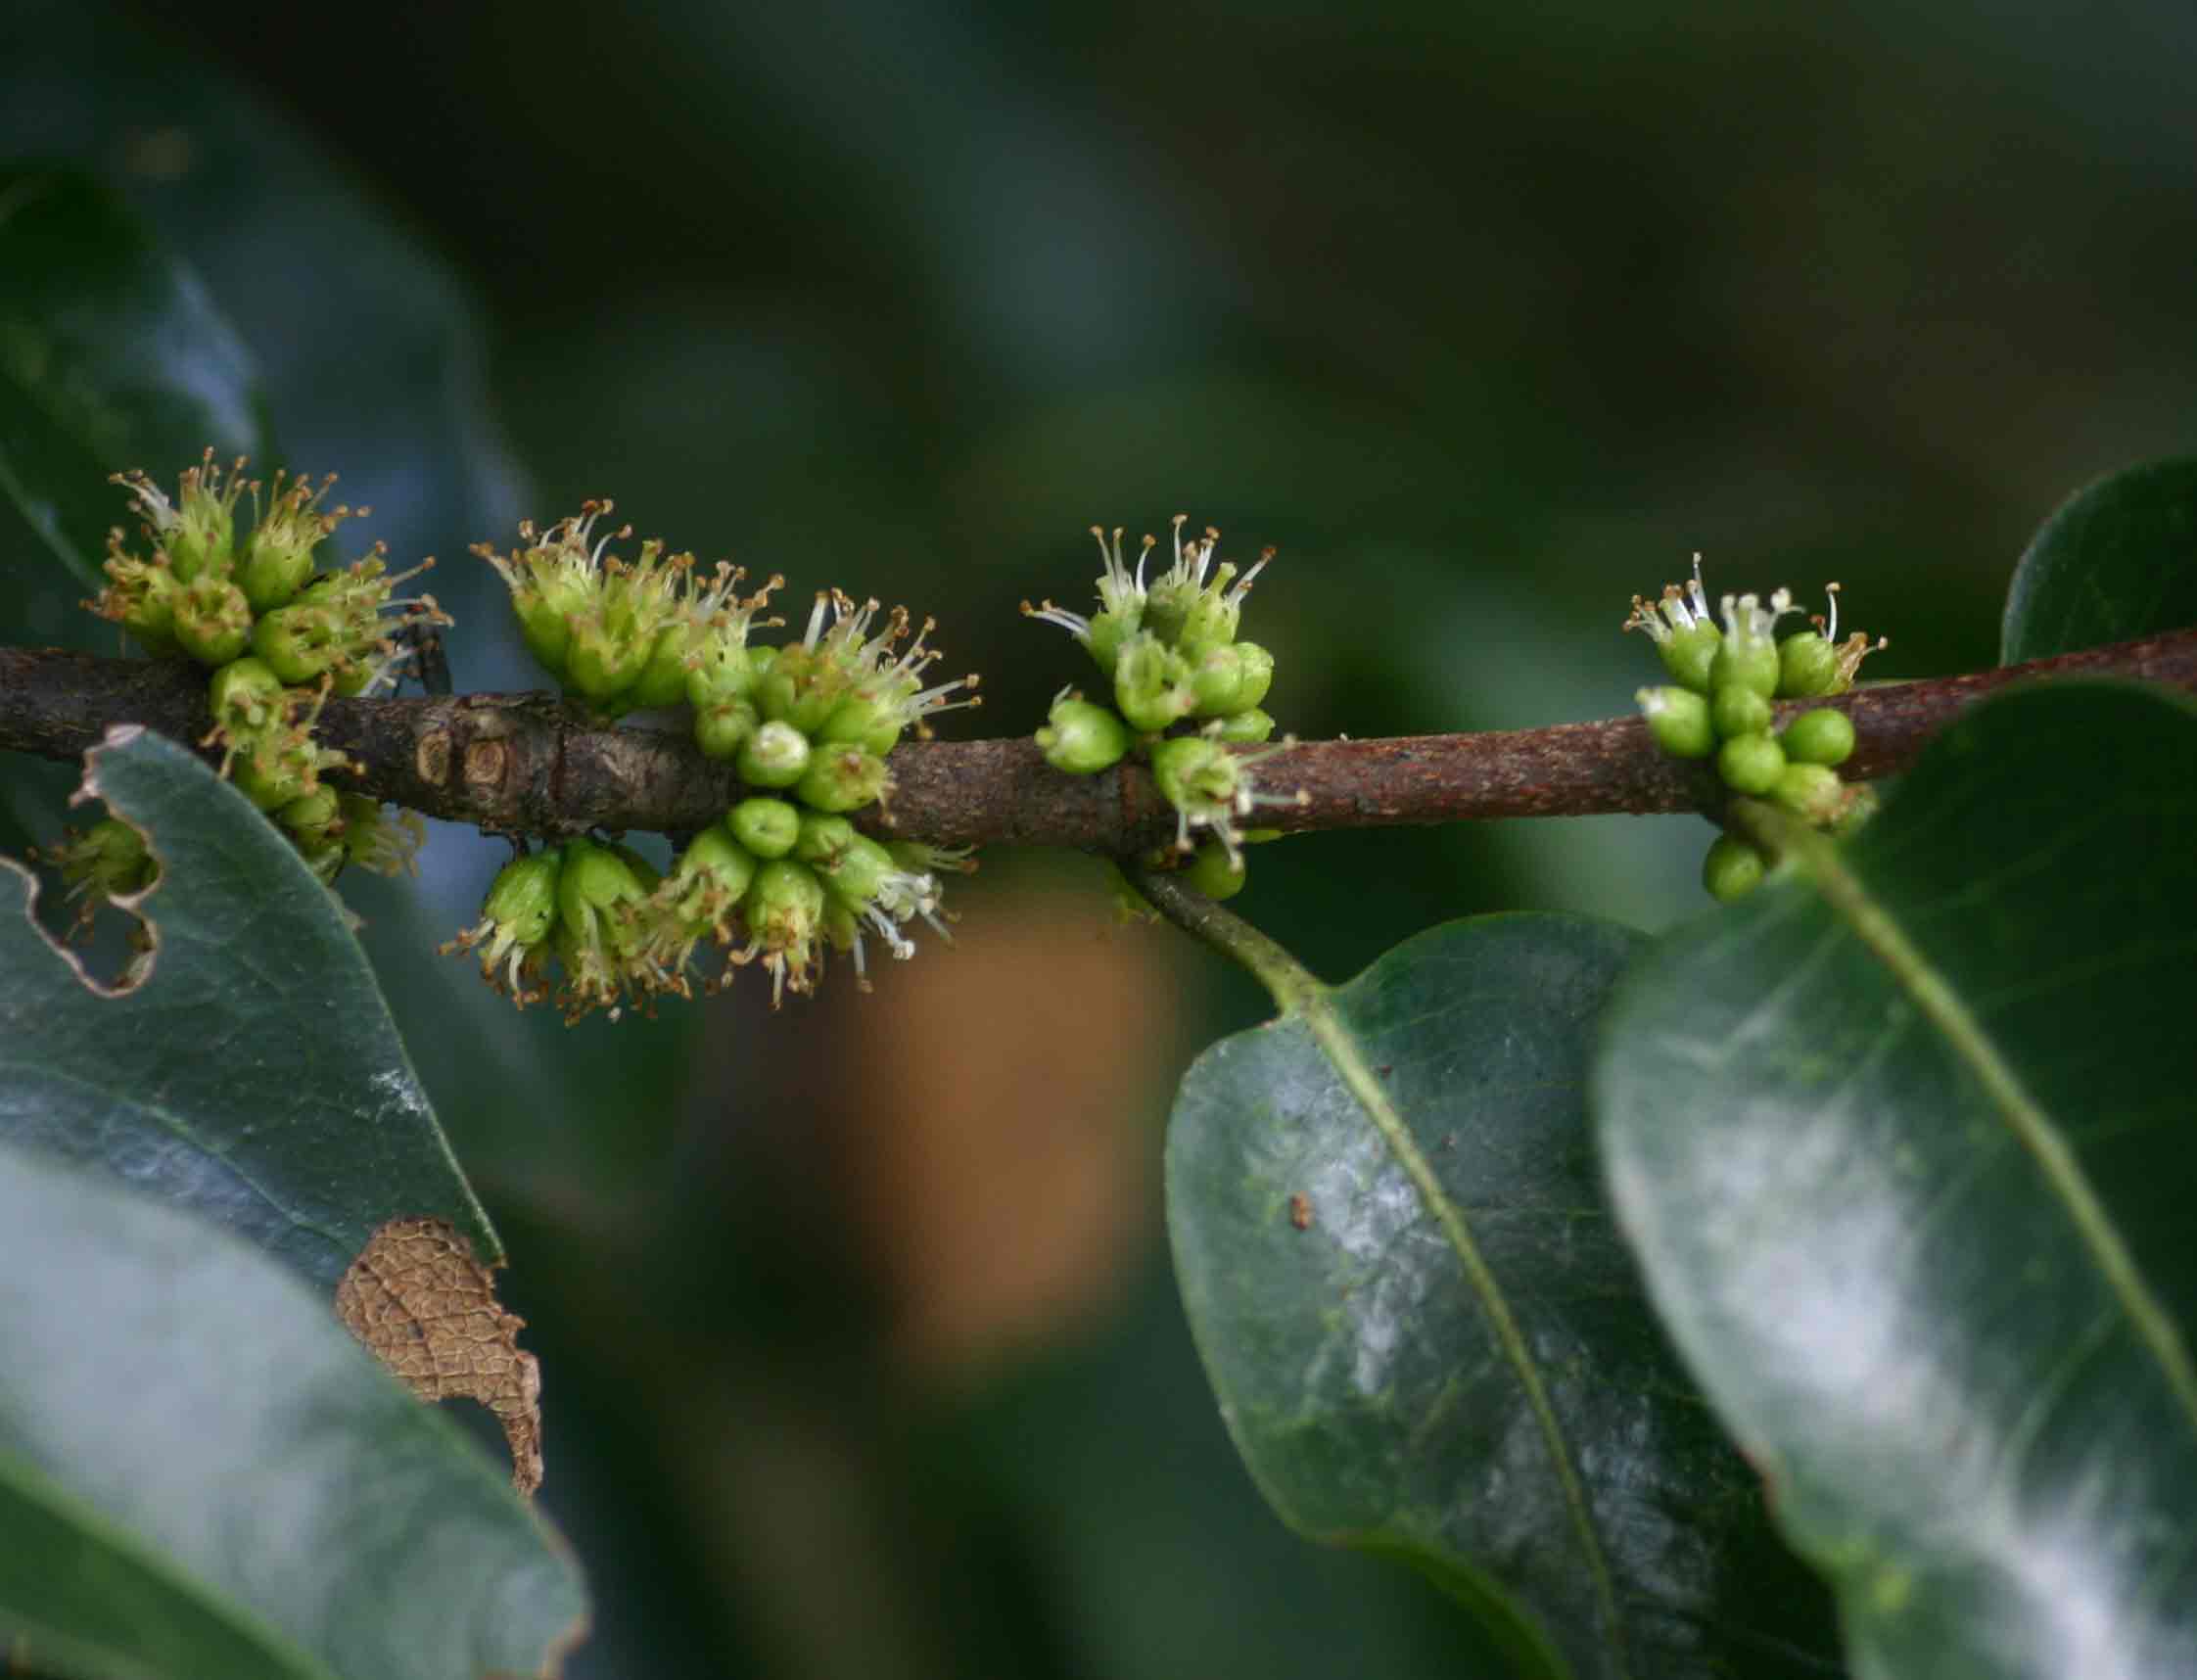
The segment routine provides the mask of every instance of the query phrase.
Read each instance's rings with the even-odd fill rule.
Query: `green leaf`
[[[15,864],[0,869],[0,1138],[108,1168],[211,1216],[312,1277],[332,1285],[378,1227],[393,1217],[432,1215],[450,1221],[492,1265],[502,1250],[450,1152],[392,1025],[373,977],[331,894],[310,874],[292,846],[251,804],[180,747],[141,730],[120,729],[90,756],[90,774],[112,811],[144,830],[164,873],[142,907],[159,939],[147,977],[117,997],[86,985],[27,916],[30,878]]]
[[[2158,461],[2111,475],[2078,491],[2047,520],[2022,557],[2010,586],[2002,630],[2001,661],[2013,664],[2197,626],[2197,458]]]
[[[1780,1526],[1834,1583],[1860,1673],[1906,1676],[2178,1678],[2197,1673],[2197,1034],[2190,1014],[2197,919],[2197,709],[2164,690],[2067,682],[2013,692],[1963,715],[1930,747],[1885,809],[1849,845],[1807,844],[1804,869],[1669,938],[1621,987],[1598,1060],[1595,1091],[1613,1194],[1666,1322],[1713,1401],[1773,1486]]]
[[[584,1596],[571,1556],[508,1487],[501,1471],[444,1414],[414,1399],[358,1348],[311,1287],[217,1229],[24,1150],[0,1151],[0,1627],[37,1671],[189,1680],[449,1680],[547,1672],[584,1624]],[[68,1289],[21,1286],[37,1279],[68,1279]]]
[[[79,170],[0,168],[0,488],[81,584],[98,588],[106,532],[130,523],[125,498],[107,477],[123,468],[142,467],[164,486],[210,445],[221,455],[253,454],[262,445],[261,412],[251,356],[192,272],[155,241],[123,204]]]
[[[1310,1537],[1410,1559],[1481,1611],[1527,1673],[1636,1677],[1835,1673],[1828,1603],[1771,1533],[1754,1477],[1729,1448],[1664,1342],[1603,1201],[1583,1100],[1587,1054],[1599,1010],[1641,937],[1610,923],[1519,914],[1450,923],[1402,944],[1346,986],[1275,985],[1291,1006],[1280,1021],[1212,1046],[1183,1080],[1165,1158],[1170,1230],[1188,1314],[1230,1429],[1254,1477],[1284,1518]]]

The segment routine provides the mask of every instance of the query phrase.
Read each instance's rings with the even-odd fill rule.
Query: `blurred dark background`
[[[988,705],[950,732],[1025,732],[1082,656],[1013,604],[1088,594],[1093,521],[1157,530],[1179,509],[1224,530],[1226,554],[1280,547],[1248,621],[1282,660],[1271,711],[1308,736],[1510,726],[1618,713],[1659,668],[1618,621],[1702,548],[1713,589],[1845,582],[1846,613],[1893,640],[1872,677],[1989,664],[2003,583],[2030,531],[2087,478],[2193,443],[2197,388],[2197,11],[2170,0],[2105,4],[1542,6],[667,4],[144,8],[18,0],[0,27],[0,153],[94,163],[185,254],[259,360],[286,462],[339,472],[400,557],[436,551],[460,687],[533,685],[473,542],[600,494],[674,545],[935,612],[952,668],[983,670]],[[758,989],[619,1026],[515,1017],[431,946],[472,918],[497,848],[444,828],[416,884],[348,883],[423,1077],[513,1251],[508,1289],[547,1372],[548,1506],[586,1561],[599,1615],[575,1676],[1495,1675],[1500,1669],[1448,1603],[1398,1570],[1297,1542],[1261,1506],[1221,1431],[1174,1299],[1155,1187],[1168,1091],[1201,1044],[1261,1017],[1258,996],[1167,931],[1118,924],[1098,863],[1000,855],[959,895],[959,943],[771,1018]],[[1298,840],[1261,852],[1240,908],[1335,978],[1433,920],[1499,908],[1576,909],[1659,927],[1696,910],[1699,822],[1620,819]],[[91,623],[9,556],[10,639],[85,639]],[[0,817],[17,835],[52,832],[67,773],[10,765]]]

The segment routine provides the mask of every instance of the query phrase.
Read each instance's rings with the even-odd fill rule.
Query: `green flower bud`
[[[607,915],[622,905],[639,902],[649,890],[621,850],[577,837],[566,844],[557,885],[559,913],[566,924],[584,935],[601,927]]]
[[[699,832],[681,855],[666,884],[690,889],[696,882],[706,882],[712,889],[729,896],[729,902],[734,904],[745,895],[760,864],[757,857],[737,842],[724,825],[714,825]]]
[[[566,655],[565,679],[570,688],[605,708],[637,680],[652,654],[656,628],[639,626],[630,618],[597,610],[574,615],[567,621],[570,634]]]
[[[1088,623],[1086,645],[1101,673],[1109,673],[1115,669],[1124,646],[1138,634],[1141,628],[1141,614],[1133,618],[1109,612],[1102,612],[1094,616]],[[1048,613],[1042,612],[1032,616],[1047,617]]]
[[[1047,724],[1036,730],[1035,739],[1050,767],[1073,774],[1095,774],[1116,765],[1128,752],[1132,741],[1124,723],[1108,709],[1090,702],[1070,688],[1063,688],[1053,699]]]
[[[1224,901],[1237,895],[1241,889],[1247,876],[1240,854],[1233,855],[1216,841],[1208,840],[1200,845],[1182,874],[1186,883],[1214,901]]]
[[[883,844],[858,832],[851,832],[826,860],[818,862],[818,874],[828,892],[858,910],[875,900],[895,878],[906,873]]]
[[[582,512],[540,534],[530,520],[517,528],[525,546],[503,557],[490,543],[477,544],[472,551],[494,567],[506,584],[524,641],[542,668],[559,680],[580,686],[572,668],[572,642],[579,620],[592,618],[587,678],[609,695],[629,682],[646,661],[661,623],[651,624],[644,638],[639,633],[630,590],[611,599],[611,574],[603,560],[610,541],[631,535],[629,527],[595,539],[594,524],[614,511],[613,502],[584,502]],[[651,570],[640,594],[670,596],[678,581]],[[633,667],[612,683],[629,657]]]
[[[1807,630],[1788,638],[1780,644],[1780,674],[1777,692],[1780,697],[1814,697],[1834,693],[1837,688],[1838,651],[1819,630]]]
[[[694,837],[652,897],[646,941],[638,958],[652,988],[692,996],[688,975],[696,948],[705,937],[722,946],[730,944],[738,910],[760,866],[757,859],[732,838],[724,824],[714,824]]]
[[[685,698],[698,714],[720,705],[751,702],[759,664],[767,663],[771,650],[748,647],[747,638],[754,625],[775,626],[783,620],[755,617],[785,581],[775,574],[752,596],[740,597],[736,587],[746,573],[721,561],[710,584],[686,604],[681,616],[689,630],[689,644],[683,656]],[[644,674],[641,686],[651,698],[662,690]],[[661,640],[656,654],[665,652]]]
[[[1261,705],[1271,686],[1274,669],[1274,657],[1263,645],[1247,641],[1238,641],[1235,645],[1241,674],[1241,686],[1235,715]]]
[[[899,711],[889,696],[860,687],[842,698],[813,736],[813,744],[819,749],[829,746],[853,746],[865,748],[877,758],[884,758],[899,741],[904,727]]]
[[[342,800],[334,789],[324,784],[310,793],[281,808],[276,814],[278,821],[297,838],[301,846],[310,850],[341,837],[344,818]]]
[[[1146,598],[1143,568],[1156,540],[1147,535],[1134,572],[1122,555],[1122,529],[1113,530],[1110,548],[1105,531],[1096,526],[1091,530],[1099,546],[1103,570],[1097,583],[1102,610],[1090,620],[1047,600],[1035,608],[1026,600],[1020,604],[1023,614],[1067,630],[1091,654],[1102,674],[1113,675],[1123,646],[1140,631]]]
[[[1820,765],[1803,763],[1786,765],[1771,792],[1774,802],[1792,813],[1816,825],[1827,826],[1839,817],[1845,805],[1845,787],[1835,770]]]
[[[809,811],[800,817],[799,834],[791,853],[798,860],[824,873],[834,869],[858,839],[858,829],[844,817]]]
[[[1723,597],[1724,638],[1709,665],[1710,688],[1743,687],[1768,699],[1777,689],[1781,669],[1774,630],[1777,620],[1794,610],[1788,590],[1775,590],[1766,607],[1754,594]]]
[[[1207,527],[1203,537],[1185,545],[1182,535],[1185,515],[1174,519],[1175,559],[1172,567],[1148,591],[1144,624],[1193,660],[1210,648],[1235,641],[1242,602],[1260,572],[1273,560],[1275,551],[1269,547],[1239,581],[1234,563],[1221,563],[1208,579],[1219,537],[1218,531]]]
[[[828,893],[820,924],[824,936],[834,951],[857,954],[858,987],[865,992],[871,990],[860,958],[863,938],[859,921],[851,908]]]
[[[626,991],[646,983],[647,968],[634,960],[644,940],[639,919],[654,883],[633,868],[631,854],[577,838],[567,843],[557,884],[560,938],[557,951],[567,970],[566,996],[568,1010],[574,1017],[597,1006],[609,1008],[615,1020]]]
[[[885,762],[860,745],[840,745],[817,750],[795,789],[797,797],[813,808],[832,814],[853,811],[880,801],[890,792],[891,780]]]
[[[386,550],[380,544],[347,569],[314,577],[294,601],[261,614],[252,629],[253,651],[286,683],[303,685],[330,676],[339,691],[349,694],[364,693],[393,673],[401,660],[381,615],[393,607],[398,610],[397,625],[447,622],[430,599],[394,601],[394,587],[432,566],[431,560],[403,574],[390,575],[385,560]]]
[[[303,475],[284,487],[284,473],[276,472],[269,499],[245,546],[237,580],[256,610],[262,612],[289,602],[313,577],[315,550],[353,511],[344,505],[324,510],[321,504],[336,482],[334,475],[327,476],[316,490]]]
[[[1846,715],[1834,709],[1816,709],[1801,714],[1787,724],[1780,738],[1788,759],[1798,764],[1832,767],[1842,764],[1850,756],[1856,744],[1854,725]]]
[[[1710,723],[1708,702],[1692,689],[1675,686],[1639,688],[1635,696],[1658,746],[1668,755],[1682,759],[1705,759],[1714,751],[1715,741]]]
[[[686,661],[698,651],[705,633],[702,628],[682,617],[660,629],[639,675],[623,698],[631,710],[661,710],[678,705],[685,701],[690,672]]]
[[[1171,738],[1154,744],[1150,755],[1155,779],[1164,797],[1178,807],[1196,802],[1232,803],[1238,788],[1235,754],[1209,736],[1198,734]]]
[[[905,608],[894,607],[873,635],[869,631],[881,608],[875,599],[859,604],[837,589],[819,595],[803,642],[780,650],[768,673],[758,677],[759,700],[766,715],[780,717],[804,730],[819,748],[827,744],[860,747],[875,758],[884,759],[908,728],[927,737],[929,718],[937,713],[982,703],[973,694],[953,698],[958,692],[978,686],[976,675],[925,687],[922,675],[942,656],[924,646],[935,621],[924,620],[904,652],[897,645],[911,634],[912,619]]]
[[[817,874],[806,865],[783,858],[761,865],[745,902],[744,912],[751,936],[750,952],[761,954],[772,976],[772,1007],[778,1007],[787,987],[799,992],[814,990],[817,942],[825,909],[825,892]]]
[[[734,763],[740,777],[752,785],[771,788],[790,787],[801,780],[811,762],[812,751],[808,738],[798,728],[778,720],[764,723],[739,749]]]
[[[300,685],[311,683],[330,671],[343,655],[345,627],[339,616],[327,607],[300,602],[264,614],[252,626],[252,646],[258,659],[285,684]]]
[[[1141,632],[1122,647],[1115,672],[1115,698],[1118,711],[1134,729],[1144,732],[1157,732],[1191,714],[1197,702],[1189,662],[1171,648],[1165,647],[1149,630]]]
[[[1817,697],[1846,691],[1866,655],[1888,645],[1881,636],[1873,644],[1866,635],[1857,632],[1842,645],[1838,640],[1839,583],[1826,584],[1829,617],[1813,619],[1814,628],[1787,639],[1780,647],[1780,679],[1777,693],[1789,697]]]
[[[1767,868],[1767,860],[1759,850],[1743,838],[1729,833],[1717,837],[1705,856],[1702,877],[1704,888],[1720,902],[1733,902],[1748,895],[1760,885]]]
[[[733,759],[755,734],[760,724],[756,709],[747,700],[730,700],[696,710],[694,722],[694,733],[697,744],[706,756],[721,761]]]
[[[1708,692],[1710,666],[1723,640],[1709,609],[1701,573],[1701,556],[1694,556],[1694,577],[1683,593],[1677,584],[1666,585],[1659,601],[1651,602],[1636,594],[1624,630],[1640,630],[1649,634],[1668,672],[1679,683],[1698,692]]]
[[[1245,698],[1247,687],[1244,677],[1243,660],[1238,647],[1229,643],[1211,643],[1203,646],[1192,664],[1192,684],[1196,696],[1195,716],[1209,718],[1225,718],[1248,709],[1253,702]]]
[[[215,672],[210,683],[210,705],[217,726],[232,739],[265,730],[284,720],[288,703],[280,677],[262,661],[249,654],[227,663]]]
[[[759,796],[744,800],[730,810],[725,819],[729,835],[754,856],[767,860],[780,859],[793,851],[801,836],[802,816],[794,806],[780,799]]]
[[[182,649],[206,666],[222,666],[243,652],[253,630],[253,614],[241,591],[221,574],[209,571],[176,591],[172,598],[174,634]]]
[[[311,548],[264,548],[253,544],[235,578],[255,611],[262,613],[290,602],[311,578],[314,568]]]
[[[1733,737],[1722,744],[1717,755],[1718,771],[1725,784],[1735,792],[1752,795],[1767,795],[1774,789],[1786,767],[1785,753],[1774,736],[1758,733]]]
[[[865,960],[865,930],[881,936],[895,959],[909,959],[916,950],[902,925],[918,914],[951,944],[950,936],[938,913],[939,888],[935,876],[917,865],[921,859],[904,856],[902,848],[888,848],[861,833],[853,833],[828,866],[818,868],[831,907],[844,910],[849,917],[842,934],[833,936],[835,945],[852,953],[859,986],[868,990]]]
[[[848,674],[833,661],[818,657],[816,648],[798,643],[780,648],[768,673],[757,679],[754,695],[765,719],[789,725],[806,734],[818,728],[838,704],[849,685]],[[817,610],[812,619],[812,631],[817,630],[831,597],[819,593]]]
[[[740,624],[735,634],[726,634],[722,629],[704,632],[699,643],[687,656],[684,698],[698,711],[728,702],[750,702],[755,681],[753,654],[763,651],[745,646],[746,624]]]
[[[317,768],[309,755],[300,756],[274,738],[259,743],[233,762],[232,782],[261,811],[272,812],[300,801],[318,788]]]
[[[140,471],[115,475],[111,481],[125,487],[159,547],[164,552],[177,583],[188,583],[207,574],[226,576],[232,565],[235,505],[247,483],[240,476],[246,461],[238,458],[226,477],[209,447],[198,466],[184,470],[180,477],[180,492],[174,504]]]
[[[1276,721],[1262,709],[1254,707],[1223,720],[1210,727],[1215,739],[1234,744],[1257,744],[1268,740],[1276,726]]]
[[[1231,857],[1237,856],[1242,841],[1236,822],[1260,806],[1303,804],[1304,794],[1285,796],[1257,792],[1250,772],[1256,766],[1296,745],[1291,737],[1256,753],[1239,753],[1221,742],[1213,732],[1164,739],[1151,747],[1152,773],[1161,793],[1178,812],[1178,850],[1191,851],[1190,828],[1206,826]]]
[[[444,955],[479,948],[482,976],[520,1004],[538,999],[539,989],[529,983],[538,980],[546,955],[546,944],[558,917],[557,887],[562,854],[555,849],[512,859],[494,877],[484,904],[482,920],[440,949]]]
[[[305,702],[298,695],[288,695],[281,716],[258,730],[231,737],[223,769],[242,792],[263,811],[273,812],[318,790],[322,773],[347,768],[350,762],[342,752],[320,747],[312,737],[322,699],[318,695]]]
[[[1709,713],[1714,734],[1723,739],[1768,731],[1775,718],[1770,701],[1754,689],[1744,685],[1716,686],[1709,704]]]
[[[147,651],[158,656],[181,651],[174,630],[174,598],[181,585],[168,565],[138,559],[122,546],[122,532],[118,528],[109,533],[109,555],[102,568],[110,581],[96,599],[85,603],[91,611],[121,626]]]

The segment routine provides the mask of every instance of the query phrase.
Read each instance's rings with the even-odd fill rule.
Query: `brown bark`
[[[744,793],[728,767],[705,758],[683,732],[600,725],[547,694],[329,700],[318,734],[357,762],[355,787],[427,815],[503,832],[557,835],[591,827],[684,832],[705,826]],[[1257,823],[1294,831],[1523,817],[1708,810],[1721,799],[1707,767],[1671,761],[1653,750],[1641,720],[1627,718],[1506,732],[1301,743],[1262,767],[1260,785],[1305,800],[1257,814]],[[1174,817],[1141,766],[1082,778],[1050,770],[1029,738],[904,743],[894,754],[890,826],[903,835],[940,843],[1047,844],[1126,854],[1171,834]],[[78,757],[115,723],[135,723],[194,744],[210,730],[204,672],[180,663],[109,659],[63,651],[0,647],[0,747],[59,759]],[[2197,692],[2197,630],[2186,630],[1998,671],[1866,688],[1826,702],[1789,702],[1781,712],[1831,704],[1852,715],[1861,740],[1847,775],[1871,779],[1903,770],[1934,731],[1973,700],[2013,682],[2073,675],[2136,677]]]

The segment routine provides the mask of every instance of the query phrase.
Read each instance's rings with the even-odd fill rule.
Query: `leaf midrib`
[[[2118,1235],[2104,1204],[2062,1135],[1945,977],[1922,953],[1827,838],[1752,801],[1743,801],[1747,826],[1766,830],[1779,850],[1801,857],[1825,902],[1876,957],[1980,1084],[2001,1119],[2035,1163],[2048,1190],[2060,1199],[2088,1255],[2142,1344],[2157,1362],[2192,1431],[2197,1435],[2197,1369],[2170,1315],[2149,1290],[2134,1257]]]
[[[1478,1247],[1464,1211],[1454,1202],[1363,1055],[1335,1004],[1333,989],[1314,982],[1290,988],[1291,996],[1277,998],[1286,1010],[1294,1010],[1437,1220],[1526,1399],[1557,1476],[1566,1513],[1582,1552],[1616,1674],[1630,1673],[1624,1627],[1619,1616],[1613,1580],[1567,1440],[1540,1372],[1496,1277]]]

